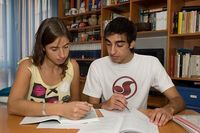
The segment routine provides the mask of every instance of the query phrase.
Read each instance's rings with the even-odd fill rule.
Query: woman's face
[[[55,41],[47,45],[46,46],[44,50],[45,50],[46,54],[47,55],[45,55],[47,59],[48,59],[55,64],[59,65],[64,63],[66,60],[69,54],[69,44],[70,44],[69,40],[65,37],[58,37]]]

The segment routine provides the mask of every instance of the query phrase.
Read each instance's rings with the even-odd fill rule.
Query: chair
[[[7,104],[8,98],[11,88],[12,87],[7,87],[0,90],[0,103],[5,104]]]

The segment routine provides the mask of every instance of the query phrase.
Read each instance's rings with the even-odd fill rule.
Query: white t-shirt
[[[107,100],[112,96],[114,92],[122,93],[126,98],[128,102],[128,108],[142,108],[147,109],[147,103],[148,95],[150,87],[154,87],[162,93],[174,85],[171,80],[164,68],[157,58],[152,56],[140,55],[135,53],[131,61],[125,64],[117,64],[112,62],[109,56],[108,56],[95,60],[91,65],[88,72],[86,82],[84,88],[83,93],[90,96]]]

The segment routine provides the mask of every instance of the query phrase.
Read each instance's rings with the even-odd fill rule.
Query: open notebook
[[[89,123],[80,129],[78,133],[120,133],[159,133],[157,125],[154,124],[149,121],[149,118],[142,113],[137,110],[133,109],[132,108],[130,112],[126,111],[121,112],[119,111],[109,111],[101,109],[102,110],[100,110],[104,117],[102,117],[96,122]]]
[[[52,116],[36,117],[24,117],[22,121],[21,120],[20,124],[28,124],[39,123],[49,121],[56,121],[60,123],[61,124],[75,124],[86,123],[94,121],[98,121],[99,119],[97,115],[95,110],[93,108],[85,117],[79,120],[72,120],[59,116]]]

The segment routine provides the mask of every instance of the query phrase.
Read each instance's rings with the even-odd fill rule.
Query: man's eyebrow
[[[110,40],[106,39],[105,40],[105,41],[110,43]]]
[[[119,40],[117,41],[116,42],[116,43],[127,42],[123,40]]]
[[[119,40],[117,41],[116,42],[116,43],[127,42],[123,40]],[[104,40],[110,43],[111,41],[107,39]]]

